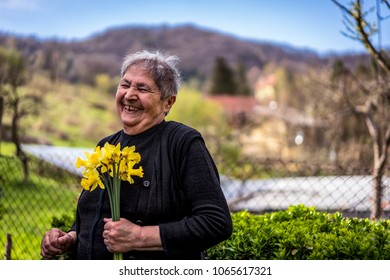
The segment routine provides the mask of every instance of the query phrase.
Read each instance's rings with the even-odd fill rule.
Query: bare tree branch
[[[383,5],[384,3],[390,10],[390,2],[387,0],[382,0]]]
[[[362,12],[362,4],[360,0],[356,0],[353,4],[353,6],[349,9],[335,0],[331,0],[334,4],[338,6],[345,15],[353,20],[352,26],[348,20],[349,24],[345,26],[349,32],[353,31],[352,35],[350,33],[347,37],[351,38],[356,40],[356,38],[360,41],[371,55],[376,60],[378,64],[386,73],[390,74],[390,61],[386,54],[376,49],[372,43],[370,37],[378,31],[374,26],[374,25],[365,20],[365,16],[367,16],[367,13]],[[388,0],[382,2],[389,6]],[[356,32],[352,29],[356,27]],[[342,33],[345,35],[347,33]]]

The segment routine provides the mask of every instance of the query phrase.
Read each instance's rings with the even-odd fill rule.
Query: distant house
[[[255,84],[254,93],[255,97],[260,103],[265,104],[269,104],[269,102],[276,101],[276,89],[275,91],[276,78],[274,74],[273,75],[261,76],[258,79]]]
[[[208,96],[207,99],[216,103],[222,106],[230,124],[236,127],[241,127],[246,124],[247,121],[250,114],[252,114],[259,103],[254,96],[243,96],[221,95],[217,95],[215,96]]]
[[[228,120],[229,124],[241,131],[239,138],[243,154],[253,157],[264,158],[279,158],[289,160],[295,158],[299,158],[304,155],[303,151],[315,138],[322,125],[321,121],[296,109],[279,104],[276,87],[276,76],[273,74],[259,76],[254,86],[254,92],[253,96],[241,96],[223,95],[207,96],[208,100],[214,101],[223,107]]]

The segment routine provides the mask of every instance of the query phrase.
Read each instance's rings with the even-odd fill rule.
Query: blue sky
[[[309,48],[322,53],[330,51],[344,52],[349,51],[355,52],[364,50],[360,43],[345,37],[341,33],[344,28],[341,11],[329,0],[197,0],[191,1],[177,0],[65,0],[0,0],[0,31],[21,35],[33,35],[41,38],[78,39],[87,37],[112,27],[128,25],[156,25],[163,24],[172,25],[191,23],[203,28],[210,29],[243,38],[284,43],[301,48]],[[382,45],[390,47],[390,17],[382,25]],[[376,4],[376,0],[365,0],[365,5],[372,7]],[[381,9],[388,14],[388,10]],[[339,0],[344,3],[349,1]]]

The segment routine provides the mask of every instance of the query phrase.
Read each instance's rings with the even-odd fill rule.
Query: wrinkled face
[[[117,89],[116,98],[116,105],[118,113],[123,125],[123,128],[126,134],[133,135],[138,134],[156,125],[162,121],[176,100],[175,96],[168,97],[167,99],[161,100],[161,93],[152,77],[145,72],[141,66],[134,66],[130,67],[120,81]]]

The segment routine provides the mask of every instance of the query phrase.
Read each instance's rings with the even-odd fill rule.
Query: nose
[[[126,90],[124,97],[127,99],[136,99],[138,97],[137,92],[137,90],[133,87],[128,87]]]

